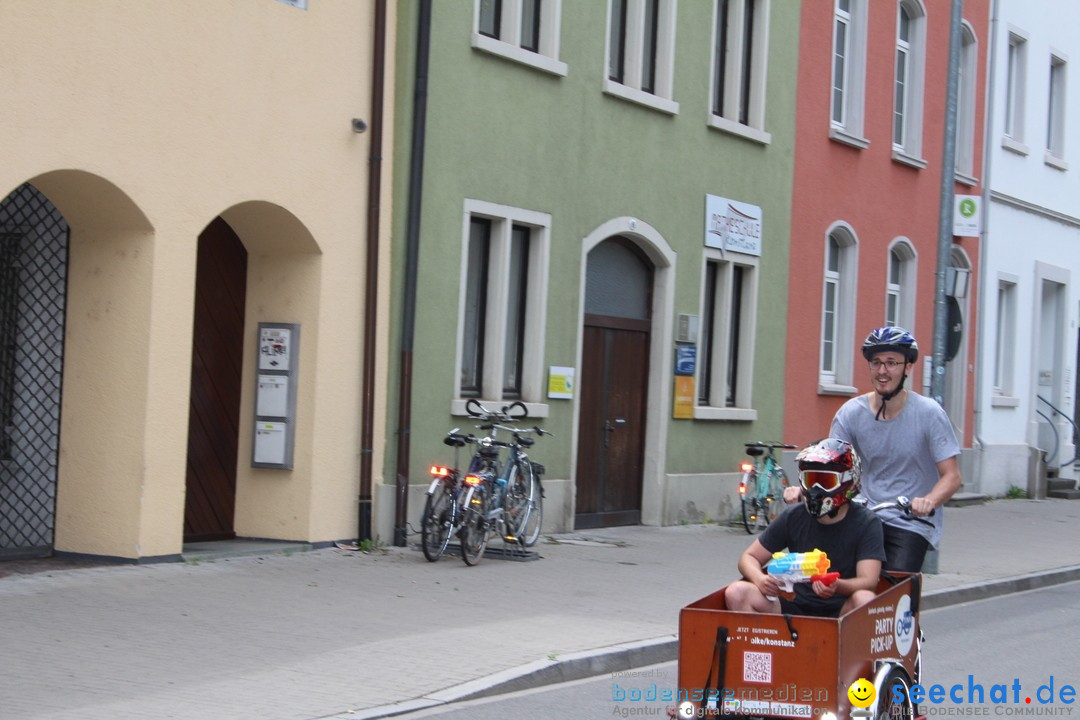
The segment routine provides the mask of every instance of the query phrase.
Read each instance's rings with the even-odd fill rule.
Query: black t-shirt
[[[758,539],[763,547],[771,553],[784,551],[793,552],[807,552],[817,549],[826,553],[830,561],[830,572],[839,572],[842,579],[855,578],[857,561],[865,559],[885,560],[882,526],[877,517],[862,505],[849,503],[846,515],[838,523],[824,524],[811,516],[802,503],[788,508],[768,526]],[[819,598],[813,591],[810,583],[796,583],[795,588],[795,602],[809,612],[816,610],[832,615],[846,601],[846,597],[835,596],[830,599]]]

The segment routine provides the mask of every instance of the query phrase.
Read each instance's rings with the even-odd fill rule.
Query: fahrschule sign
[[[757,256],[761,256],[762,220],[762,212],[759,206],[711,195],[706,195],[705,246]]]

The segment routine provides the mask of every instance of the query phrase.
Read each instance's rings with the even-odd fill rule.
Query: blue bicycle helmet
[[[903,355],[908,363],[914,363],[918,356],[918,345],[911,333],[901,327],[889,326],[873,330],[867,337],[862,346],[862,353],[868,361],[877,353],[889,351],[897,352]]]

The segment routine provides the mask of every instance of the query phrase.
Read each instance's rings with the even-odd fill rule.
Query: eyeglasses
[[[829,492],[838,489],[842,484],[845,473],[827,470],[802,470],[799,475],[801,484],[804,489],[809,490],[815,488],[819,488],[824,491]]]
[[[890,371],[894,370],[899,367],[906,365],[905,361],[889,359],[884,361],[878,360],[873,360],[869,361],[870,368],[875,371],[886,368]]]

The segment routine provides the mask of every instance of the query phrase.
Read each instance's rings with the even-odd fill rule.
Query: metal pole
[[[945,383],[945,359],[948,329],[948,311],[946,297],[946,281],[950,258],[953,234],[953,209],[955,177],[956,132],[961,40],[962,0],[952,0],[951,9],[944,140],[941,181],[935,301],[933,346],[932,350],[931,397],[944,407]]]

